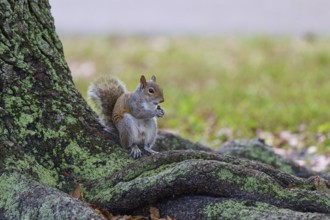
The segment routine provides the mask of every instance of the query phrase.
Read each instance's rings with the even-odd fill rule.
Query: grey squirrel
[[[155,142],[157,135],[157,122],[155,117],[162,117],[165,113],[159,104],[165,101],[162,88],[156,83],[156,77],[152,76],[150,81],[146,81],[145,75],[142,75],[137,89],[133,92],[127,92],[123,83],[117,79],[113,78],[102,78],[91,84],[88,90],[88,97],[96,106],[99,110],[99,115],[102,122],[106,127],[109,130],[114,127],[118,130],[120,142],[122,147],[131,149],[131,154],[135,159],[142,155],[140,148],[142,147],[149,153],[153,154],[158,153],[151,149]]]

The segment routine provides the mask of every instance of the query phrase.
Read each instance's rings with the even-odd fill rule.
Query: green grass
[[[306,145],[318,145],[325,151],[329,145],[330,120],[330,39],[277,38],[257,37],[240,38],[184,37],[169,38],[163,37],[111,37],[109,38],[67,38],[63,39],[66,58],[72,69],[76,85],[85,97],[88,83],[99,75],[108,74],[118,77],[125,82],[129,90],[134,90],[142,73],[149,77],[154,73],[165,91],[165,102],[162,106],[166,109],[166,116],[158,121],[160,128],[175,131],[187,138],[216,146],[226,139],[247,138],[254,138],[258,129],[276,134],[284,130],[296,132],[302,124],[307,128],[304,132],[306,136],[305,141]],[[314,135],[319,132],[327,136],[326,140],[321,143],[317,143]],[[85,71],[89,72],[85,76],[80,73]],[[230,135],[226,134],[225,129],[231,131]],[[84,63],[88,63],[90,67],[84,67]]]

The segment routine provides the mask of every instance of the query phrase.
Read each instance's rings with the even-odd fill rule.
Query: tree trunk
[[[62,45],[56,34],[48,0],[2,0],[0,4],[1,17],[0,42],[0,134],[0,219],[104,219],[87,204],[91,203],[114,214],[147,214],[148,207],[152,205],[160,209],[162,217],[167,215],[183,219],[245,218],[252,215],[254,219],[262,218],[319,219],[330,218],[329,181],[317,176],[306,179],[297,176],[308,177],[316,173],[309,172],[305,175],[298,175],[291,163],[287,163],[284,169],[273,160],[266,165],[267,161],[258,162],[220,154],[202,146],[168,133],[161,132],[156,143],[158,150],[165,152],[152,156],[146,156],[134,161],[129,155],[128,150],[119,147],[116,134],[110,134],[104,131],[95,114],[76,90],[63,55]],[[77,183],[82,184],[86,203],[72,197],[68,194],[73,191]],[[250,141],[240,145],[250,146]]]

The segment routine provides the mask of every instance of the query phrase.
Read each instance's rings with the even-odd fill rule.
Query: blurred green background
[[[169,130],[178,133],[184,137],[217,148],[224,142],[228,140],[260,137],[265,139],[272,146],[285,148],[292,147],[302,149],[314,146],[313,150],[322,153],[327,153],[330,145],[330,79],[330,40],[325,38],[310,37],[191,37],[187,36],[163,37],[111,36],[113,37],[62,37],[66,59],[70,67],[76,86],[86,99],[86,91],[90,82],[102,75],[108,74],[119,78],[125,82],[128,90],[134,90],[138,84],[140,75],[144,74],[148,77],[155,73],[158,83],[164,88],[165,100],[162,106],[166,111],[166,116],[158,120],[160,129]]]

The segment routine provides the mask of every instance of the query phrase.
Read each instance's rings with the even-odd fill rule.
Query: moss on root
[[[278,169],[291,174],[295,174],[291,164],[280,156],[274,153],[270,146],[266,145],[262,140],[258,139],[254,139],[246,141],[231,141],[224,144],[218,151],[219,152],[225,155],[230,155],[257,161],[271,165],[277,169]]]
[[[64,151],[65,157],[72,159],[73,163],[71,164],[65,164],[63,165],[65,169],[72,169],[75,175],[79,177],[78,181],[94,180],[99,178],[112,175],[114,172],[118,171],[129,163],[129,161],[133,161],[125,151],[121,149],[112,149],[111,153],[103,152],[100,147],[100,153],[92,155],[89,150],[80,146],[74,141],[67,145]],[[126,158],[122,157],[127,154]]]
[[[21,159],[16,158],[12,157],[11,158],[7,158],[5,162],[7,170],[12,172],[16,172],[24,174],[28,176],[34,177],[34,179],[45,185],[55,187],[57,186],[59,180],[59,176],[57,171],[56,170],[48,169],[38,163],[33,156],[29,156],[27,155]]]
[[[15,172],[3,174],[0,177],[0,211],[1,209],[0,218],[3,219],[75,219],[86,219],[103,219],[101,216],[94,212],[88,205],[61,192],[55,189],[47,188],[36,182],[25,177],[25,176]]]
[[[294,220],[311,219],[330,219],[329,215],[313,213],[303,212],[305,213],[293,211],[289,209],[278,208],[278,207],[261,202],[248,201],[232,200],[225,200],[218,202],[213,202],[208,204],[204,207],[205,219],[242,219],[246,220],[263,219],[290,219]]]

